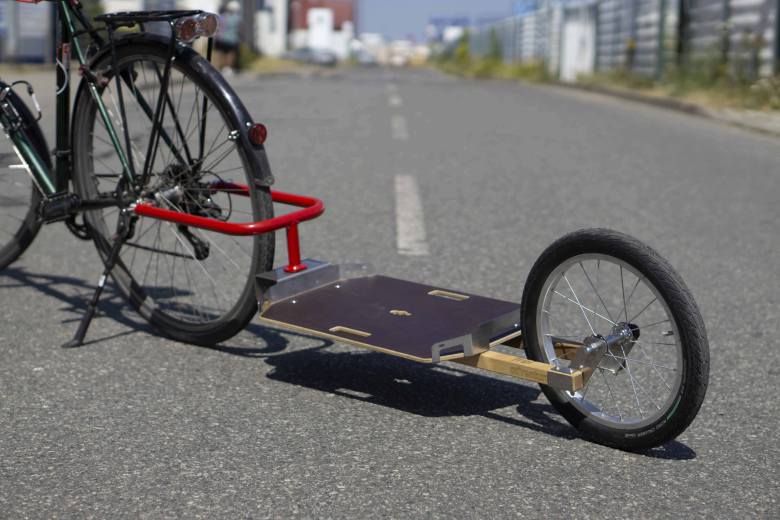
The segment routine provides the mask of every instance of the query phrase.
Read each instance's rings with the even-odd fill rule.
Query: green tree
[[[490,41],[489,50],[486,58],[491,61],[497,62],[502,60],[503,56],[503,47],[496,30],[493,28],[490,32]]]
[[[454,52],[454,60],[457,65],[462,66],[466,66],[470,63],[471,59],[470,46],[470,35],[468,31],[465,31],[463,35],[457,45]]]

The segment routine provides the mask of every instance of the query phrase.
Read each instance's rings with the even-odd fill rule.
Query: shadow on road
[[[537,401],[542,392],[537,388],[475,373],[449,365],[422,364],[374,352],[336,352],[322,350],[333,343],[310,336],[265,327],[252,323],[246,328],[247,333],[259,339],[260,347],[239,346],[229,342],[204,348],[231,355],[262,359],[274,369],[267,376],[273,380],[305,387],[426,417],[479,416],[569,440],[580,438],[576,430],[563,421],[551,405],[544,401]],[[64,310],[78,316],[63,322],[76,324],[86,307],[87,299],[94,287],[88,282],[80,278],[31,273],[22,268],[7,268],[0,277],[0,289],[28,286],[69,305]],[[122,294],[109,283],[100,302],[99,312],[127,327],[129,331],[88,341],[87,346],[142,331],[154,334],[154,330],[131,310]],[[696,457],[695,451],[680,442],[674,441],[662,447],[638,453],[646,457],[675,460],[688,460]],[[317,347],[287,352],[290,336],[320,341]],[[496,412],[514,406],[515,417]],[[68,294],[66,287],[75,288],[74,293]]]
[[[74,333],[87,307],[89,299],[95,288],[95,282],[91,283],[83,279],[74,277],[29,272],[23,268],[10,267],[3,270],[0,279],[0,289],[8,289],[25,286],[34,288],[45,295],[59,300],[67,304],[63,311],[74,314],[73,318],[63,320],[62,324],[72,324]],[[98,313],[96,317],[106,316],[132,330],[113,335],[86,341],[85,346],[129,335],[140,331],[153,333],[153,328],[135,314],[129,306],[125,298],[112,283],[108,283],[105,288],[98,307]],[[8,283],[5,279],[10,279],[13,283]]]
[[[449,365],[423,364],[372,352],[335,352],[314,348],[264,357],[265,362],[274,368],[268,378],[427,417],[480,416],[568,440],[580,438],[576,430],[562,421],[553,407],[545,401],[538,401],[541,391],[537,388],[474,373]],[[697,457],[695,451],[677,440],[662,447],[642,452],[637,455],[660,459],[687,460]],[[496,411],[511,407],[517,416],[509,416]]]

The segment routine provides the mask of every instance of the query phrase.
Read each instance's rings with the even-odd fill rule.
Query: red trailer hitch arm
[[[302,209],[263,221],[243,223],[233,223],[166,209],[147,203],[138,203],[133,206],[133,210],[137,215],[235,236],[254,236],[286,228],[288,263],[284,268],[286,272],[295,273],[306,269],[306,265],[301,262],[300,243],[298,229],[300,223],[316,218],[323,214],[325,208],[321,200],[311,197],[272,190],[271,195],[274,202],[300,207]],[[218,182],[210,185],[214,192],[222,191],[237,195],[249,196],[248,186],[226,182]]]

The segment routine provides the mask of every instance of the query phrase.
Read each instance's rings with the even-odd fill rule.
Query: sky
[[[358,0],[359,32],[377,32],[392,38],[405,38],[412,35],[419,40],[423,38],[425,27],[429,18],[436,17],[464,16],[472,19],[484,17],[502,17],[509,16],[514,0]]]

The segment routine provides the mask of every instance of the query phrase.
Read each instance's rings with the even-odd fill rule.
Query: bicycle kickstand
[[[128,226],[126,222],[120,222],[115,240],[112,246],[107,259],[105,263],[105,267],[85,313],[81,321],[73,339],[62,345],[62,348],[76,348],[82,346],[88,329],[95,315],[100,297],[110,275],[112,271],[119,259],[119,253],[128,235]]]

